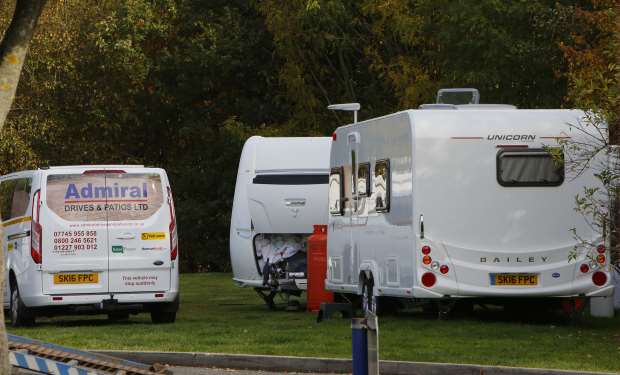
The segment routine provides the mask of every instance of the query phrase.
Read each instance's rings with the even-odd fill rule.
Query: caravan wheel
[[[376,315],[377,313],[377,297],[374,295],[373,290],[374,284],[372,279],[365,279],[362,288],[362,310],[366,316],[369,312]]]

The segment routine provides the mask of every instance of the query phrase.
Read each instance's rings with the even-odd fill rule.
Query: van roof
[[[40,167],[35,170],[24,170],[20,171],[12,172],[8,174],[0,176],[0,180],[8,179],[12,177],[27,175],[34,173],[36,171],[63,169],[98,168],[121,168],[125,169],[136,168],[144,168],[144,165],[125,165],[119,164],[117,165],[96,164],[92,165],[76,165],[60,166]]]
[[[96,164],[92,165],[75,165],[61,166],[57,166],[43,167],[38,169],[60,169],[83,168],[88,167],[107,168],[144,168],[144,165],[132,165],[118,164],[114,165],[114,164],[109,165],[103,164]]]

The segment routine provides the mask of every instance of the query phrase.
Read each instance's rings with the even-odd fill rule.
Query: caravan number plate
[[[491,286],[538,286],[538,274],[526,273],[489,273]]]
[[[98,283],[98,273],[64,273],[60,274],[54,274],[54,284],[87,284]]]

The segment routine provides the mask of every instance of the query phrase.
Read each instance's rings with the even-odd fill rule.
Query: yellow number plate
[[[490,273],[490,282],[492,286],[534,286],[538,285],[538,274],[520,273]]]
[[[89,284],[98,283],[98,273],[65,273],[61,274],[54,274],[54,284]]]

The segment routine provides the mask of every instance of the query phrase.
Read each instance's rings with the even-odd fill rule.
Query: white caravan
[[[128,314],[149,310],[154,323],[174,322],[178,306],[178,255],[176,222],[170,185],[165,170],[140,166],[119,165],[115,166],[95,165],[41,168],[37,170],[18,172],[0,177],[0,203],[4,234],[3,245],[7,260],[4,307],[9,308],[13,325],[32,325],[37,315],[54,315],[72,313],[107,313],[111,319],[127,318]]]
[[[247,140],[243,148],[238,169],[230,228],[230,253],[234,281],[240,285],[254,287],[271,308],[275,294],[282,291],[297,295],[306,289],[306,239],[313,231],[313,225],[327,223],[327,187],[329,171],[329,155],[332,139],[325,137],[267,137],[253,136]]]
[[[610,280],[609,254],[603,239],[588,226],[582,215],[574,211],[575,197],[586,187],[599,186],[590,169],[576,178],[565,176],[565,167],[550,155],[563,139],[578,141],[585,136],[569,126],[583,120],[584,113],[576,110],[519,110],[512,106],[492,105],[444,105],[423,105],[420,110],[409,110],[341,127],[334,132],[330,161],[327,289],[335,292],[361,294],[365,309],[376,309],[377,295],[412,299],[454,301],[458,298],[480,298],[500,300],[507,297],[611,297],[614,288]],[[569,254],[576,243],[571,232],[574,227],[578,234],[595,245],[575,260],[569,262]]]

